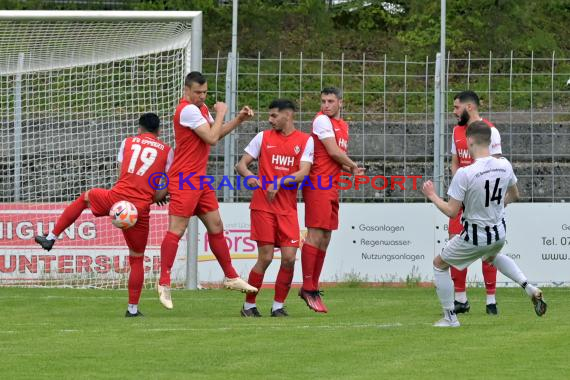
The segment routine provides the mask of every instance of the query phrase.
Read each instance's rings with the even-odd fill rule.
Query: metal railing
[[[434,101],[435,79],[435,61],[429,57],[420,61],[408,59],[396,60],[386,56],[380,60],[370,60],[364,55],[359,59],[346,59],[342,57],[306,57],[302,53],[294,57],[240,57],[238,61],[237,106],[250,105],[256,112],[255,119],[235,132],[232,161],[237,161],[245,146],[258,131],[267,128],[267,107],[271,99],[285,97],[298,103],[297,124],[299,129],[309,133],[311,120],[319,109],[319,91],[326,86],[336,86],[344,91],[343,117],[350,125],[349,154],[366,167],[368,176],[420,175],[427,179],[434,177],[434,162],[440,157],[434,157],[434,115],[444,111],[446,116],[443,134],[445,140],[443,177],[445,191],[450,181],[450,158],[451,134],[456,118],[451,114],[454,94],[467,89],[475,90],[481,98],[481,115],[494,123],[502,134],[503,154],[512,161],[519,180],[523,201],[541,201],[556,202],[570,199],[570,110],[570,87],[565,84],[570,76],[570,60],[553,55],[547,58],[527,57],[494,57],[491,52],[488,57],[446,57],[446,95],[437,110]],[[367,185],[357,190],[353,189],[342,191],[342,200],[352,202],[423,202],[424,198],[420,191],[393,189],[376,190]],[[213,100],[225,100],[227,57],[219,54],[216,58],[205,58],[203,66],[210,83],[210,93]],[[222,144],[214,149],[210,173],[218,178],[223,174],[224,151]],[[247,201],[251,194],[237,190],[228,201]]]

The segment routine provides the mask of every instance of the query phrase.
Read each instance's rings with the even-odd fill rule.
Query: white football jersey
[[[463,203],[464,210],[462,220],[467,235],[471,235],[475,232],[477,236],[473,238],[474,244],[478,241],[482,245],[486,242],[490,245],[489,238],[493,241],[504,239],[506,231],[506,225],[504,221],[504,201],[508,188],[516,184],[517,180],[510,162],[505,158],[496,158],[490,156],[478,159],[470,166],[459,168],[452,180],[448,192],[449,196]]]

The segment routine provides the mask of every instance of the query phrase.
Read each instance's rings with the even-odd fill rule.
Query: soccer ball
[[[111,208],[109,215],[111,219],[113,225],[121,229],[126,229],[130,228],[136,224],[138,216],[138,212],[135,206],[130,202],[124,200],[115,203]]]

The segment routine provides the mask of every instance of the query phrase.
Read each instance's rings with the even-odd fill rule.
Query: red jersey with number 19
[[[111,191],[116,194],[132,200],[151,203],[155,191],[149,183],[150,177],[153,173],[160,172],[166,172],[173,160],[173,152],[170,147],[158,139],[151,133],[145,133],[137,136],[126,138],[122,143],[118,155],[118,161],[121,162],[121,171],[119,179]]]

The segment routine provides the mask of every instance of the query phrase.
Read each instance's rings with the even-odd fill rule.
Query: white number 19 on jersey
[[[137,171],[136,175],[142,176],[154,162],[157,156],[157,149],[150,147],[145,147],[144,149],[138,144],[132,144],[131,148],[133,152],[127,171],[130,173],[134,173],[135,167],[137,163],[139,156],[143,164]]]

